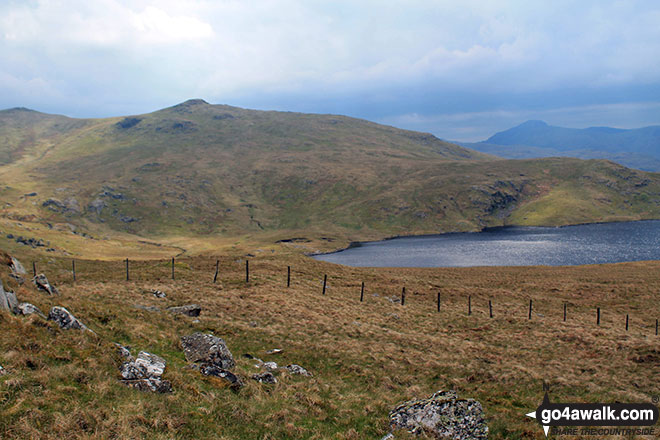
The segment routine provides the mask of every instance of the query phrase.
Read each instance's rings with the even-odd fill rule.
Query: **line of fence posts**
[[[125,258],[126,281],[130,281],[130,271],[129,258]],[[219,273],[219,259],[216,259],[215,270],[212,283],[216,283]],[[72,272],[73,282],[77,281],[76,263],[75,259],[72,259]],[[532,320],[533,308],[533,300],[529,299],[528,320]],[[171,258],[171,272],[172,280],[175,280],[175,257]],[[601,322],[601,308],[597,306],[596,311],[597,318],[595,323],[600,326]],[[405,305],[406,293],[406,287],[403,285],[401,295],[401,306]],[[249,260],[246,259],[245,263],[246,283],[249,283]],[[291,279],[291,265],[287,266],[287,287],[290,287]],[[437,312],[441,312],[441,291],[437,292]],[[327,288],[327,274],[324,274],[322,293],[325,296]],[[360,302],[363,302],[364,298],[365,282],[361,281]],[[493,319],[493,307],[492,300],[488,299],[489,317]],[[468,316],[472,315],[472,306],[471,295],[468,295]],[[567,322],[567,303],[563,302],[563,321]],[[660,319],[655,319],[655,335],[658,336],[660,327]],[[629,314],[626,314],[625,325],[625,330],[629,332],[630,320]],[[34,276],[36,277],[36,262],[32,262]]]

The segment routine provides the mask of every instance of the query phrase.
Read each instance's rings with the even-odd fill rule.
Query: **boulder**
[[[79,321],[76,317],[63,307],[55,306],[50,311],[47,319],[57,322],[59,326],[63,329],[71,329],[88,330],[86,326]]]
[[[419,435],[423,433],[428,434],[438,439],[445,439],[449,438],[459,440],[486,440],[488,436],[488,430],[482,406],[479,402],[473,399],[459,399],[455,391],[438,391],[427,399],[417,399],[402,403],[390,412],[390,424],[393,429],[405,429],[411,433]]]
[[[278,365],[276,362],[272,362],[264,362],[262,365],[262,367],[270,371],[275,371],[278,369]]]
[[[13,273],[17,275],[21,275],[26,274],[26,271],[24,267],[20,262],[20,261],[13,257],[11,257],[12,263],[11,261],[10,267]]]
[[[33,314],[36,314],[44,318],[46,318],[46,317],[41,311],[39,308],[30,303],[21,303],[18,305],[18,309],[17,314],[20,314],[26,316]]]
[[[277,379],[275,377],[272,372],[265,372],[261,373],[252,375],[252,379],[257,381],[261,383],[273,384],[277,384]]]
[[[124,347],[119,346],[128,353],[127,358],[131,359],[121,365],[120,369],[122,378],[121,382],[127,386],[135,388],[141,391],[147,391],[165,393],[172,391],[171,383],[166,380],[161,380],[166,366],[166,361],[162,358],[156,355],[143,351],[138,354],[137,358],[133,360],[129,350]],[[122,350],[122,355],[127,354]]]
[[[0,310],[5,310],[9,311],[13,313],[18,313],[18,302],[15,294],[12,292],[5,291],[3,287],[1,280],[0,283]]]
[[[56,288],[50,284],[46,276],[42,273],[43,274],[39,274],[33,278],[33,282],[37,288],[44,291],[50,295],[55,295],[59,294]]]
[[[186,358],[189,362],[214,365],[222,369],[231,369],[235,366],[235,362],[231,353],[227,347],[225,342],[222,338],[216,337],[210,334],[203,334],[198,332],[181,338],[181,344]]]
[[[196,317],[200,315],[201,311],[201,306],[194,304],[190,305],[180,306],[175,307],[171,307],[167,308],[167,311],[174,314],[179,314],[186,315],[192,317]]]
[[[155,289],[149,289],[151,290],[147,290],[146,293],[151,294],[155,297],[158,298],[165,298],[166,296],[167,295],[163,292],[159,290]]]
[[[311,373],[304,368],[296,364],[291,364],[284,367],[285,370],[291,374],[293,374],[305,376],[309,377],[313,376],[312,373]]]
[[[212,364],[203,364],[200,368],[200,373],[206,376],[210,376],[222,379],[232,390],[237,391],[244,386],[244,384],[240,377],[230,371],[224,369]]]

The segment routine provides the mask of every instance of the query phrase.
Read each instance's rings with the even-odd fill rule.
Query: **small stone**
[[[283,350],[278,348],[274,348],[276,349],[271,349],[266,351],[266,354],[270,355],[274,354],[278,354],[283,352]]]
[[[155,289],[149,289],[151,290],[147,290],[146,293],[151,294],[155,297],[158,298],[165,298],[166,296],[167,295],[163,292],[159,290]]]
[[[201,311],[201,306],[194,304],[189,305],[174,307],[168,307],[167,311],[174,314],[181,314],[186,315],[192,317],[196,317],[200,315]]]
[[[270,372],[263,372],[265,373],[255,374],[251,378],[261,383],[272,384],[276,384],[277,380],[274,375]]]
[[[20,314],[26,316],[33,314],[36,314],[44,318],[46,318],[46,316],[42,313],[40,309],[32,304],[28,303],[20,303],[18,306],[18,313],[16,314]]]
[[[1,366],[0,367],[0,376],[2,376],[6,374],[6,370]]]
[[[79,321],[76,317],[63,307],[55,306],[50,311],[47,319],[55,321],[62,329],[71,329],[88,330],[86,326]]]
[[[133,360],[132,356],[130,352],[130,347],[127,347],[117,343],[114,343],[120,356],[127,359]]]
[[[236,391],[243,387],[244,385],[243,381],[235,374],[230,371],[224,369],[212,364],[203,364],[200,368],[200,373],[204,375],[209,376],[217,377],[224,380],[229,385],[232,390]]]
[[[273,362],[266,362],[261,365],[268,370],[272,371],[276,371],[278,368],[278,367],[277,363]]]
[[[304,368],[296,364],[291,364],[284,367],[285,370],[291,374],[303,375],[304,376],[310,377],[314,376],[308,371]]]

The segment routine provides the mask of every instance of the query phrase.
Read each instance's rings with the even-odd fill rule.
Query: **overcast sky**
[[[119,0],[0,1],[0,109],[20,106],[82,118],[145,113],[192,98],[250,108],[345,114],[405,128],[427,131],[447,140],[480,140],[529,119],[542,119],[551,124],[575,127],[606,125],[627,128],[660,124],[660,1],[544,1],[324,0],[253,0],[249,1]]]

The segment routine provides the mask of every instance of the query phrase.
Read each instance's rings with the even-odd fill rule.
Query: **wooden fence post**
[[[287,288],[290,287],[291,271],[291,267],[289,266],[287,266]]]
[[[172,257],[171,264],[171,272],[172,280],[175,280],[175,259],[176,258]]]
[[[472,315],[471,314],[471,295],[469,295],[468,300],[468,316]]]
[[[566,322],[567,318],[567,303],[564,303],[563,308],[563,321]]]
[[[440,312],[441,306],[441,294],[439,291],[437,294],[437,312]]]
[[[657,337],[658,335],[658,328],[659,320],[657,319],[656,318],[655,334]]]
[[[129,281],[129,260],[127,257],[125,261],[126,267],[126,281]]]
[[[215,273],[213,279],[213,283],[216,283],[219,271],[219,259],[216,260],[216,264]]]
[[[361,287],[360,302],[363,302],[364,294],[364,287],[365,285],[363,281],[362,282]]]
[[[597,307],[597,325],[600,325],[601,317],[601,311],[600,307]]]
[[[489,312],[490,318],[493,318],[493,315],[492,302],[493,301],[489,300]]]
[[[533,301],[531,298],[529,301],[529,308],[528,319],[530,320],[532,319],[532,315]]]
[[[249,261],[250,260],[246,259],[245,272],[246,270],[246,283],[249,283]]]
[[[405,285],[402,289],[401,298],[401,305],[404,306],[405,304],[405,300],[406,294]]]
[[[72,268],[73,280],[75,283],[76,279],[76,274],[75,259],[73,259],[72,262]]]
[[[630,330],[629,329],[629,314],[626,314],[626,331]]]
[[[33,268],[33,276],[36,277],[36,264],[33,260],[32,264]]]
[[[323,295],[327,294],[326,293],[327,278],[327,274],[325,274],[324,277],[322,292]]]

